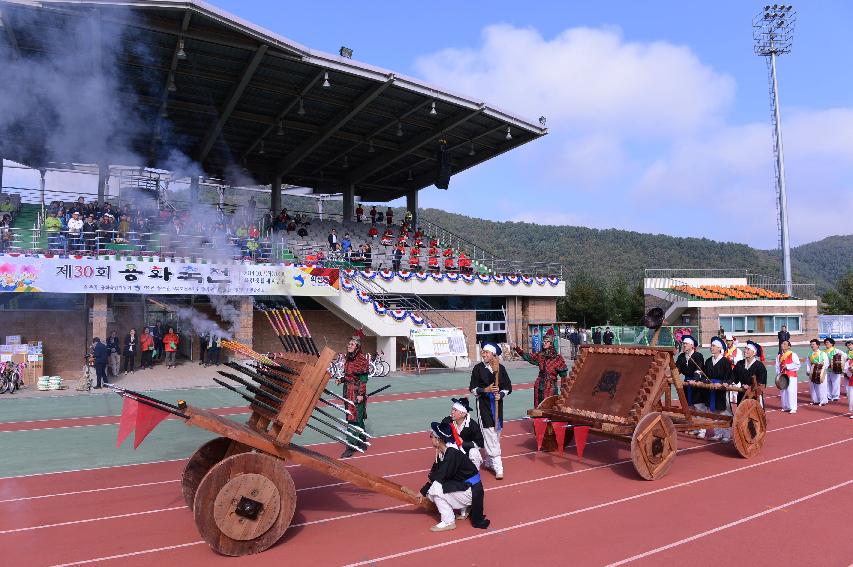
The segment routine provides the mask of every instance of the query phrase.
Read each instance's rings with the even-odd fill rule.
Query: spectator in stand
[[[104,213],[101,217],[98,223],[98,238],[101,245],[112,242],[113,240],[113,232],[115,227],[113,215],[110,213]]]
[[[413,247],[410,254],[409,263],[410,270],[415,271],[420,271],[420,252],[417,247]]]
[[[117,377],[120,373],[121,351],[120,341],[115,330],[113,330],[107,340],[106,344],[107,352],[108,350],[109,366],[110,370],[113,377]]]
[[[131,229],[129,220],[127,215],[123,214],[118,224],[117,235],[119,242],[127,242],[129,234]]]
[[[605,331],[603,337],[603,341],[605,345],[612,345],[615,336],[613,332],[611,330],[609,326],[605,328]]]
[[[408,226],[411,226],[413,218],[413,215],[411,211],[407,210],[404,215],[404,224]]]
[[[300,225],[306,227],[311,225],[310,221],[307,215],[308,214],[303,213],[300,217],[299,223]]]
[[[331,229],[331,231],[327,238],[330,250],[334,251],[338,243],[338,239],[336,229]]]
[[[149,369],[153,368],[153,360],[155,353],[155,342],[153,337],[149,331],[149,327],[143,327],[141,333],[139,341],[141,354],[141,359],[140,363],[142,369]]]
[[[376,209],[375,204],[371,209],[369,213],[369,214],[371,218],[371,223],[375,225],[377,221],[378,212]]]
[[[445,248],[443,252],[443,256],[446,258],[450,257],[451,259],[453,256],[453,251],[452,247],[449,246]]]
[[[363,245],[364,249],[364,269],[368,270],[372,269],[372,249],[370,243],[366,243]]]
[[[124,340],[124,348],[123,352],[124,358],[124,374],[133,373],[134,371],[136,353],[139,348],[138,339],[135,328],[131,328],[126,336]]]
[[[163,337],[164,348],[166,355],[167,368],[171,369],[176,365],[175,362],[178,347],[180,340],[179,336],[175,333],[173,328],[169,326],[167,334]]]
[[[9,196],[5,196],[3,201],[0,205],[0,216],[4,216],[4,213],[8,213],[11,219],[12,215],[13,217],[14,208],[12,204],[11,205],[11,200]]]
[[[291,219],[287,221],[287,224],[286,229],[288,233],[295,231],[296,231],[296,223]],[[307,235],[307,230],[306,233]]]
[[[437,255],[430,255],[428,259],[428,265],[431,272],[438,273],[440,270],[439,259]]]
[[[249,222],[254,221],[255,217],[256,207],[257,205],[254,196],[250,196],[247,203],[246,212]]]
[[[251,226],[248,231],[248,235],[250,239],[258,240],[260,237],[260,231],[257,227],[253,226]]]
[[[341,243],[341,249],[345,257],[349,258],[352,252],[352,244],[350,236],[348,233],[345,233],[344,237]]]
[[[356,220],[357,223],[361,223],[364,212],[364,210],[361,204],[359,203],[356,208],[355,210]]]
[[[470,259],[464,254],[461,250],[459,254],[458,263],[459,269],[461,273],[469,274],[473,272],[472,263]]]
[[[416,239],[422,239],[424,235],[421,229],[418,227],[416,229],[413,237]]]
[[[393,224],[393,211],[391,207],[389,206],[386,212],[386,222],[389,226]]]
[[[305,226],[303,225],[301,226],[300,226],[297,232],[297,235],[303,238],[307,237],[308,236],[308,232]]]
[[[370,229],[368,231],[368,235],[371,239],[375,239],[376,238],[378,234],[378,230],[375,224],[372,224]]]
[[[404,254],[404,247],[399,245],[395,249],[393,253],[392,267],[392,271],[396,272],[400,272],[400,266],[402,257]]]
[[[454,258],[451,251],[450,255],[447,254],[447,250],[445,250],[444,259],[444,267],[445,271],[449,272],[453,272],[457,269],[454,264]]]
[[[786,325],[782,325],[781,330],[777,333],[778,343],[778,354],[782,354],[782,342],[786,341],[790,341],[791,337]]]
[[[96,241],[98,226],[95,220],[93,213],[90,213],[83,224],[82,231],[84,242],[84,250],[91,252],[93,252],[97,249]]]
[[[61,221],[57,216],[57,211],[55,210],[50,212],[48,218],[45,220],[43,225],[48,235],[48,248],[51,250],[59,250],[63,248],[61,244],[61,232],[63,227]]]
[[[11,223],[10,215],[3,215],[0,219],[0,251],[6,251],[11,245],[12,240]]]
[[[431,258],[436,257],[436,259],[439,255],[439,251],[437,247],[436,247],[434,243],[436,241],[433,241],[433,242],[428,250],[428,256]]]

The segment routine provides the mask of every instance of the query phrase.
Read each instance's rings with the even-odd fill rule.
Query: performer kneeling
[[[470,414],[471,409],[467,397],[456,399],[450,399],[453,403],[450,416],[444,418],[441,423],[450,427],[453,434],[455,444],[462,450],[479,470],[483,463],[481,450],[484,446],[484,438],[478,423],[472,420]]]
[[[441,521],[430,529],[435,532],[451,530],[456,528],[455,520],[470,517],[471,523],[474,527],[486,529],[490,522],[485,517],[483,512],[484,490],[476,467],[454,442],[454,437],[449,425],[432,422],[430,436],[435,452],[435,460],[429,473],[427,482],[421,489],[421,499],[425,497],[435,503],[441,516]],[[460,510],[460,514],[456,517],[455,510]]]
[[[495,343],[484,343],[481,352],[482,361],[473,367],[469,390],[477,397],[478,419],[483,435],[486,454],[483,466],[488,469],[493,470],[498,480],[503,479],[503,470],[501,458],[500,435],[503,422],[502,399],[512,391],[511,383],[505,367],[501,365],[498,358],[502,351]]]
[[[554,329],[549,328],[542,340],[543,344],[541,352],[537,353],[532,352],[526,353],[518,346],[514,347],[515,352],[521,356],[530,364],[538,366],[539,372],[534,384],[534,408],[538,407],[543,400],[553,395],[559,395],[559,380],[567,375],[567,366],[563,356],[554,349]]]

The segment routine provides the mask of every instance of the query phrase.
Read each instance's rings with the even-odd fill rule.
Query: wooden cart
[[[363,488],[433,511],[435,506],[428,500],[421,501],[417,492],[346,463],[292,443],[293,436],[312,426],[308,421],[313,417],[331,428],[334,424],[334,415],[317,407],[329,378],[327,369],[335,354],[330,348],[323,348],[318,355],[307,352],[292,352],[276,355],[274,363],[265,356],[249,351],[249,355],[266,362],[250,367],[229,362],[230,369],[255,379],[255,386],[245,381],[252,412],[247,424],[242,424],[179,401],[176,407],[128,390],[123,393],[149,405],[155,405],[186,419],[187,425],[201,428],[220,436],[201,446],[189,459],[181,479],[183,498],[192,510],[200,534],[213,549],[224,555],[239,556],[262,552],[280,539],[290,524],[296,507],[296,489],[285,462],[299,464]],[[269,401],[280,398],[281,404],[274,408]],[[236,380],[243,380],[234,374],[219,372]],[[316,411],[322,411],[325,419],[311,415]],[[337,430],[346,434],[346,427]]]
[[[743,392],[745,397],[736,407],[733,416],[697,411],[688,406],[684,383],[675,364],[676,350],[671,348],[603,345],[583,346],[569,375],[562,380],[560,396],[552,396],[542,401],[537,408],[527,411],[531,418],[549,420],[543,449],[550,450],[557,448],[553,428],[569,425],[590,426],[590,433],[630,443],[632,461],[637,471],[644,479],[652,480],[665,476],[678,452],[677,434],[702,429],[731,428],[733,444],[738,453],[747,459],[761,452],[766,432],[765,412],[760,401],[762,392],[758,384],[748,389],[729,385],[688,382],[694,388]]]

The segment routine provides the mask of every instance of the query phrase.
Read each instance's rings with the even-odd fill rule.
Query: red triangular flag
[[[587,439],[588,433],[590,426],[574,426],[574,439],[576,447],[577,455],[580,458],[582,458]]]
[[[566,424],[563,422],[558,423],[554,421],[552,424],[556,439],[558,452],[561,454],[563,454],[565,440],[566,428]]]
[[[137,414],[137,409],[139,405],[137,401],[128,397],[124,397],[116,447],[117,448],[121,445],[134,428],[135,426]]]
[[[164,419],[169,415],[169,413],[145,404],[140,404],[137,410],[136,427],[134,443],[134,449],[138,447],[149,433]]]
[[[548,420],[545,418],[534,418],[533,423],[534,431],[537,443],[537,450],[541,450],[544,438],[548,425]]]

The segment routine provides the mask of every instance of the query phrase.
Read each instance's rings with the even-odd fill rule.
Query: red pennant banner
[[[588,434],[590,427],[588,426],[574,426],[574,439],[576,447],[577,455],[580,458],[582,458],[587,439]]]
[[[563,454],[564,448],[566,429],[566,422],[552,422],[554,432],[557,444],[558,453]]]
[[[169,415],[169,413],[145,404],[140,404],[137,409],[136,424],[134,444],[134,450],[138,447],[149,433],[163,420]]]
[[[126,397],[124,397],[116,447],[117,448],[121,445],[135,427],[137,411],[139,404],[136,400]]]
[[[541,450],[544,438],[548,425],[548,420],[545,418],[534,418],[533,423],[534,431],[537,443],[537,450]]]

